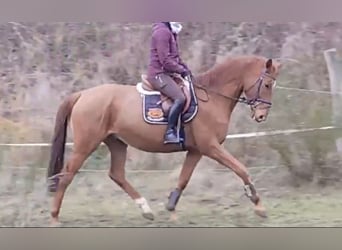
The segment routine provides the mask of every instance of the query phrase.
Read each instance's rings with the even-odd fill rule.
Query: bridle
[[[252,85],[244,91],[246,96],[251,89],[253,89],[257,84],[257,91],[254,97],[250,99],[246,97],[240,97],[238,98],[227,96],[221,93],[211,89],[195,83],[193,83],[194,86],[205,91],[208,97],[208,99],[204,100],[200,99],[200,100],[205,102],[209,101],[209,98],[207,91],[211,92],[224,98],[234,100],[240,103],[244,103],[252,108],[256,108],[256,107],[261,104],[265,104],[268,106],[265,108],[269,108],[272,106],[272,102],[270,102],[261,98],[260,94],[261,88],[263,84],[265,78],[271,78],[273,81],[272,87],[276,86],[276,78],[275,78],[264,70],[259,77],[254,83],[253,85]]]
[[[257,91],[255,97],[251,99],[247,99],[246,97],[240,97],[238,101],[246,104],[250,106],[255,108],[259,105],[262,104],[266,104],[269,109],[272,105],[272,102],[262,99],[260,95],[261,88],[263,84],[265,77],[271,78],[273,82],[272,87],[272,88],[275,87],[276,83],[276,78],[275,78],[265,71],[263,72],[262,72],[260,76],[255,82],[252,86],[245,90],[245,94],[247,95],[248,91],[252,89],[255,85],[259,85],[257,87]]]

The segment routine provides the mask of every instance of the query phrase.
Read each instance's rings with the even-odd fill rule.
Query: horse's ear
[[[266,63],[266,68],[269,72],[271,70],[273,62],[272,59],[268,59]]]
[[[282,63],[278,62],[276,62],[276,69],[279,71],[282,67]]]

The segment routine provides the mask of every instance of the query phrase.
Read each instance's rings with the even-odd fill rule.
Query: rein
[[[257,91],[257,92],[254,98],[250,99],[249,99],[245,97],[240,97],[236,98],[236,97],[227,96],[219,92],[201,85],[200,85],[193,83],[193,85],[199,89],[200,89],[204,90],[208,97],[208,100],[198,99],[204,102],[205,102],[209,101],[209,97],[207,92],[211,92],[224,98],[234,100],[240,103],[255,107],[262,103],[267,104],[270,108],[272,105],[272,103],[268,101],[261,98],[260,95],[260,91],[263,83],[264,77],[268,77],[272,79],[274,82],[274,86],[276,82],[276,79],[272,76],[266,72],[263,72],[260,77],[256,80],[252,86],[248,88],[245,92],[246,93],[250,90],[256,85],[258,84]]]

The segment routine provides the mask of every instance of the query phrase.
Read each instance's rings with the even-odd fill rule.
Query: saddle
[[[147,76],[144,74],[141,75],[142,82],[142,86],[141,86],[145,91],[153,93],[158,93],[161,97],[160,103],[157,103],[162,105],[162,108],[165,114],[169,114],[168,113],[173,103],[173,101],[168,97],[163,94],[157,90],[153,88],[152,84],[147,80]],[[182,114],[186,113],[190,106],[191,102],[190,83],[181,77],[181,76],[175,74],[170,76],[173,78],[173,79],[180,87],[186,99],[186,100]]]

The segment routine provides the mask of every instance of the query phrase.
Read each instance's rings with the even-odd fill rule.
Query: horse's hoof
[[[61,224],[57,219],[52,219],[50,223],[50,227],[61,227],[62,226],[62,222]]]
[[[176,213],[177,212],[172,212],[170,216],[170,219],[168,219],[172,222],[177,222],[178,221],[178,217]]]
[[[267,218],[268,217],[267,214],[266,209],[263,207],[256,206],[254,209],[255,214],[263,218]]]
[[[145,218],[152,221],[153,219],[154,221],[154,215],[150,212],[146,212],[148,213],[144,213],[142,214],[144,218]]]

